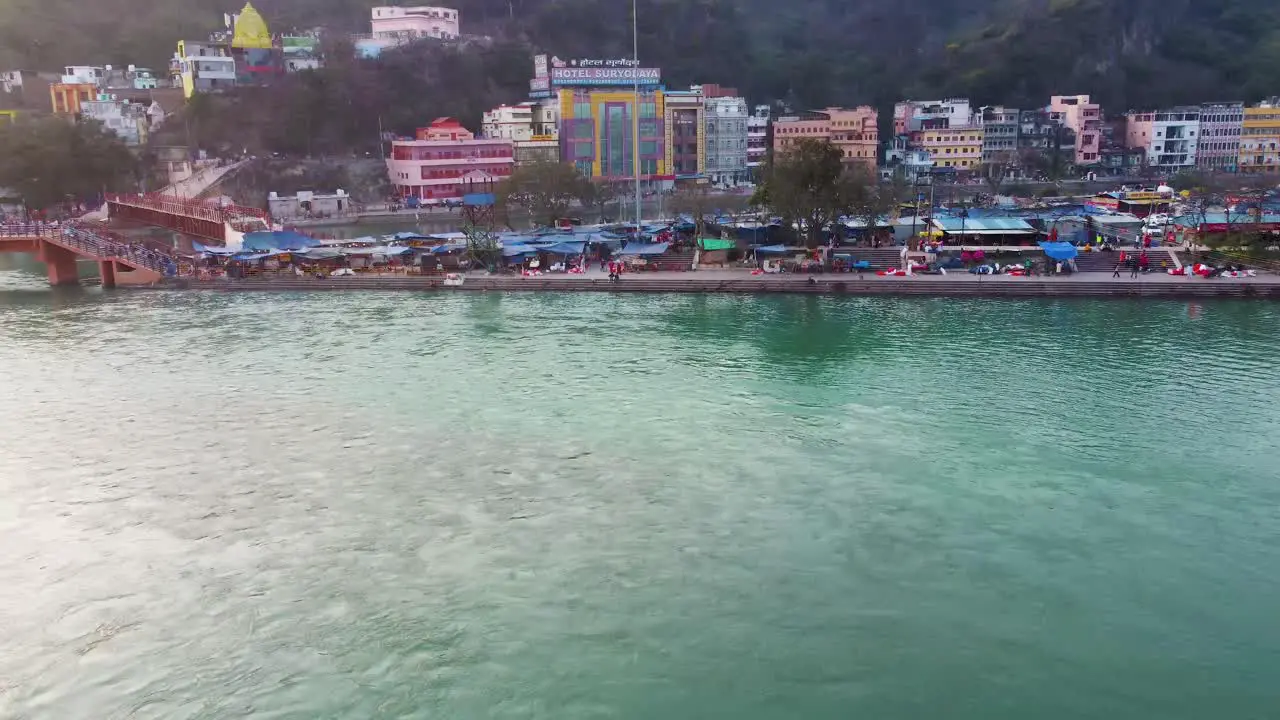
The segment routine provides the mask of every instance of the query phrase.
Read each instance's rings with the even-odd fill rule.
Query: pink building
[[[458,11],[451,8],[420,6],[411,7],[380,6],[371,8],[371,22],[373,39],[404,40],[422,38],[453,39],[460,35],[460,20]]]
[[[1050,113],[1060,113],[1064,125],[1074,131],[1077,137],[1075,160],[1076,165],[1092,165],[1100,162],[1103,131],[1102,120],[1102,111],[1100,105],[1090,102],[1090,95],[1077,95],[1073,96],[1052,96],[1049,108]]]
[[[1154,126],[1155,112],[1131,112],[1127,115],[1125,139],[1125,147],[1132,149],[1140,149],[1149,152],[1154,138]]]
[[[397,140],[392,143],[391,157],[387,161],[389,178],[399,197],[414,197],[425,200],[458,198],[468,193],[492,192],[498,182],[510,176],[514,163],[513,142],[509,139],[476,139],[472,133],[452,118],[437,118],[429,127],[419,128],[415,140]]]
[[[844,162],[860,164],[874,169],[877,165],[878,151],[878,113],[873,107],[861,106],[853,109],[831,108],[802,115],[778,118],[774,124],[774,152],[785,152],[803,138],[815,138],[827,140],[841,150]]]

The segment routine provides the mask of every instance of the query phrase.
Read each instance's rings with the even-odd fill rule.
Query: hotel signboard
[[[660,85],[661,81],[661,73],[659,68],[618,67],[580,67],[552,67],[550,79],[552,86],[561,87],[584,86],[607,86],[632,85],[637,82],[641,85],[650,87]]]

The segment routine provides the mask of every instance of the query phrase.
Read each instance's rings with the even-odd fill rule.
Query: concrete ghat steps
[[[440,289],[465,292],[483,291],[724,293],[792,293],[801,294],[1032,298],[1039,297],[1191,298],[1231,297],[1280,299],[1280,282],[1252,282],[1189,279],[1185,281],[1000,279],[984,281],[937,278],[891,278],[821,277],[811,284],[807,278],[664,279],[629,276],[617,284],[602,280],[519,278],[468,278],[461,288],[444,288],[439,277],[383,278],[283,279],[172,283],[169,287],[229,291],[312,291],[371,290],[427,291]]]
[[[1120,251],[1112,252],[1099,252],[1081,253],[1077,256],[1076,263],[1080,272],[1111,272],[1119,261]],[[1166,261],[1170,267],[1176,267],[1175,263],[1165,248],[1153,248],[1148,250],[1148,255],[1152,272],[1161,270],[1161,262]],[[1130,248],[1123,251],[1129,255],[1136,255],[1141,253]],[[1127,269],[1121,273],[1128,273]]]

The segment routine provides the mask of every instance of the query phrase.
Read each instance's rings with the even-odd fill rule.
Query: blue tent
[[[503,256],[507,258],[517,257],[529,254],[534,254],[538,251],[537,248],[521,244],[513,244],[511,245],[505,245],[502,249]]]
[[[631,255],[641,256],[648,255],[660,255],[666,252],[669,246],[669,243],[652,243],[654,244],[632,242],[615,254],[626,256]]]
[[[581,255],[585,247],[586,243],[582,242],[561,242],[543,248],[543,252],[560,255]]]
[[[1074,259],[1078,253],[1077,247],[1068,242],[1056,242],[1042,241],[1038,244],[1044,251],[1047,257],[1057,261],[1064,262]]]
[[[272,249],[295,250],[318,246],[322,243],[319,240],[293,231],[261,231],[245,233],[243,240],[243,248],[253,250],[268,250]]]
[[[770,246],[764,246],[756,248],[755,251],[758,254],[786,254],[798,251],[785,245],[772,245]]]

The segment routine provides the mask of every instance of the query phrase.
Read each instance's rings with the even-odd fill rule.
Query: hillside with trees
[[[1280,64],[1280,3],[1273,0],[790,0],[639,0],[640,53],[645,62],[660,66],[673,86],[702,81],[736,86],[752,100],[786,99],[798,106],[888,102],[904,96],[967,95],[979,103],[1038,104],[1053,92],[1089,92],[1113,108],[1228,99],[1254,100],[1280,92],[1273,73]],[[238,11],[241,0],[8,0],[0,5],[0,67],[46,70],[69,64],[134,62],[163,68],[179,37],[202,37],[220,25],[222,13]],[[498,85],[510,74],[528,74],[527,52],[538,49],[566,57],[631,55],[630,3],[617,0],[452,0],[462,14],[464,30],[523,48],[496,72]],[[367,32],[370,0],[260,0],[256,4],[276,30],[322,26],[338,33]]]

